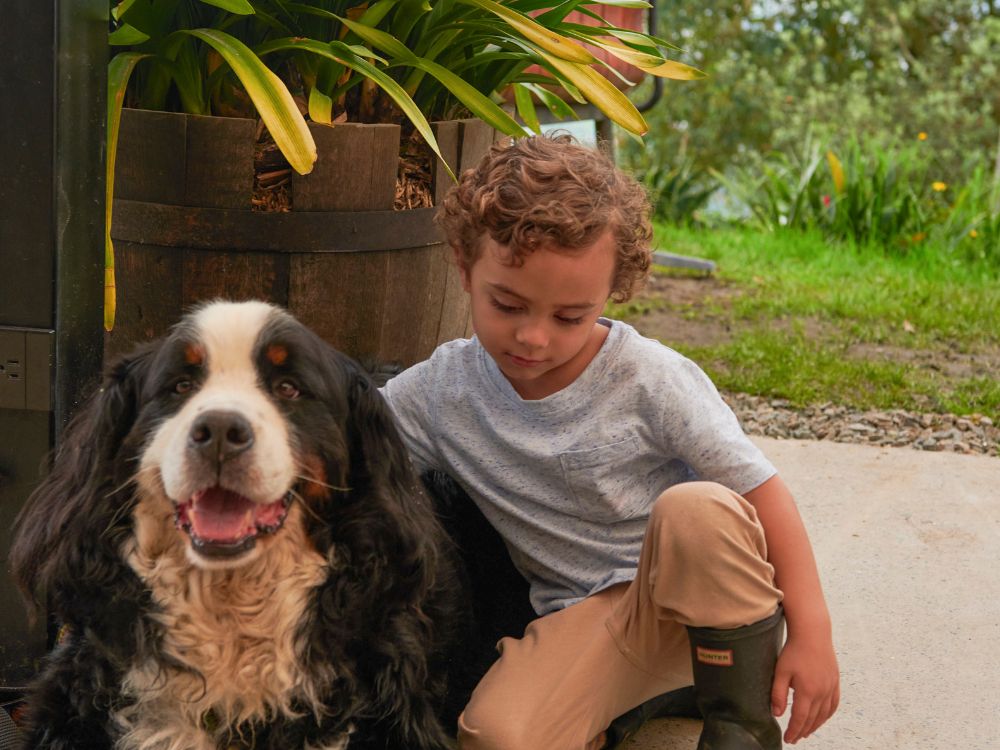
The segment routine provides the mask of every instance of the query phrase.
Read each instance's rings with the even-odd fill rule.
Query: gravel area
[[[963,416],[944,414],[911,412],[899,409],[859,411],[830,403],[794,409],[788,401],[740,394],[724,394],[724,398],[737,415],[746,433],[776,438],[811,439],[899,447],[907,446],[920,450],[989,455],[1000,457],[1000,428],[988,417],[976,414]]]

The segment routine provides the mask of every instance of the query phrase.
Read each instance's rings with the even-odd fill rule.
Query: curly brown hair
[[[475,168],[465,171],[444,199],[437,219],[462,268],[470,269],[480,256],[482,238],[487,235],[510,252],[510,264],[521,265],[525,257],[539,248],[583,249],[595,243],[607,230],[614,233],[617,255],[610,299],[619,302],[627,301],[646,282],[651,262],[651,228],[649,199],[642,185],[616,167],[605,151],[580,145],[569,135],[538,135],[495,144]]]

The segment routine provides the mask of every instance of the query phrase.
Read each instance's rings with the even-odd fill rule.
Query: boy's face
[[[573,382],[583,371],[600,348],[608,330],[596,323],[610,294],[616,256],[613,233],[608,231],[592,245],[578,250],[540,249],[526,256],[522,266],[509,265],[507,250],[488,237],[484,238],[481,255],[469,270],[460,266],[464,289],[470,294],[473,327],[481,343],[522,398],[539,399],[556,392]]]

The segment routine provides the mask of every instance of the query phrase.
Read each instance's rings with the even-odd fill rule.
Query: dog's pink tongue
[[[192,529],[197,536],[208,541],[234,541],[254,533],[254,503],[245,497],[220,487],[213,487],[197,492],[192,498],[193,504],[191,516]]]

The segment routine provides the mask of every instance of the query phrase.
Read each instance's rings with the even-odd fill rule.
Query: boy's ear
[[[453,256],[461,278],[463,288],[466,293],[470,293],[470,277],[469,270],[464,262],[461,254],[458,249],[453,248]]]

